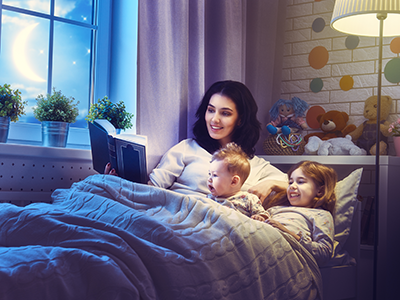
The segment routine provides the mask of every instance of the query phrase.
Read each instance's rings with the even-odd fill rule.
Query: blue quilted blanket
[[[320,274],[314,259],[294,240],[267,224],[256,221],[206,198],[190,197],[166,190],[130,182],[114,176],[93,175],[67,189],[56,190],[53,194],[54,204],[36,203],[21,208],[10,204],[0,204],[0,295],[1,300],[14,299],[108,299],[241,299],[319,299],[321,283]]]

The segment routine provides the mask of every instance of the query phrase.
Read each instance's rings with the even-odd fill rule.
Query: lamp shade
[[[383,36],[395,36],[400,35],[400,0],[336,0],[332,16],[331,25],[332,28],[341,32],[353,35],[379,37],[379,21],[376,14],[382,14],[387,15],[385,19],[385,24],[383,30]]]

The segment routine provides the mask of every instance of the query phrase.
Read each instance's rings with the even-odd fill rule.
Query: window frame
[[[111,43],[112,13],[112,0],[96,0],[93,9],[93,20],[92,24],[61,18],[54,15],[54,0],[51,0],[51,7],[50,15],[2,4],[3,0],[0,0],[0,52],[1,50],[1,26],[3,9],[14,12],[27,14],[32,16],[44,18],[50,20],[50,28],[49,41],[50,43],[49,56],[52,56],[53,51],[52,46],[53,33],[51,32],[54,25],[54,21],[61,21],[65,23],[77,25],[94,30],[92,36],[93,50],[91,54],[90,73],[91,71],[90,86],[90,95],[88,103],[88,109],[93,100],[109,94]],[[41,129],[41,124],[37,124],[21,122],[11,122],[7,143],[14,144],[24,144],[42,146]],[[68,139],[67,148],[90,149],[90,141],[88,129],[84,128],[70,127]],[[48,79],[47,86],[48,94],[52,89],[52,79]],[[51,69],[52,58],[49,57],[49,78],[52,78]]]

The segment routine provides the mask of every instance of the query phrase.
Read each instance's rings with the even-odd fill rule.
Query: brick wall
[[[358,46],[352,50],[347,47],[348,36],[335,30],[330,27],[331,17],[334,5],[334,0],[287,0],[287,8],[283,66],[281,89],[281,98],[290,99],[294,96],[301,98],[311,105],[320,105],[326,110],[338,110],[347,112],[350,116],[349,124],[360,125],[365,119],[363,115],[364,101],[370,96],[377,94],[378,70],[378,38],[368,37],[358,37]],[[389,120],[393,121],[400,112],[400,88],[399,83],[391,83],[382,75],[382,95],[390,95],[393,99],[392,113]],[[310,52],[317,46],[323,46],[330,55],[326,65],[319,69],[311,67],[309,61]],[[391,51],[390,44],[394,38],[383,38],[383,62],[382,69],[384,70],[386,63],[399,55]],[[347,91],[341,90],[340,81],[346,75],[351,77],[354,81],[353,87]],[[323,88],[317,92],[313,92],[310,85],[316,77],[323,81]],[[391,144],[389,154],[394,154],[394,148]]]

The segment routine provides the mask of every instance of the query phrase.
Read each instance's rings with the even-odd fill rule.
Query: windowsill
[[[17,122],[11,122],[10,129],[8,137],[7,144],[16,144],[38,146],[42,146],[41,129],[41,124],[37,124]],[[66,148],[79,149],[83,149],[90,150],[90,141],[89,132],[87,128],[82,128],[70,127],[68,137],[67,144]]]

